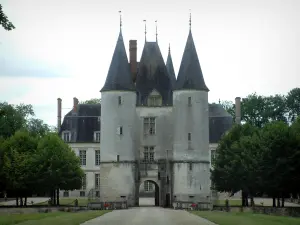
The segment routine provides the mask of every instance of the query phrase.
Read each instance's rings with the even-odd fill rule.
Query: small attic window
[[[122,104],[122,100],[121,96],[118,96],[118,105],[121,105]]]
[[[191,106],[192,104],[191,97],[188,97],[188,106]]]
[[[153,107],[161,106],[162,104],[162,100],[161,96],[157,95],[151,95],[153,96],[149,96],[148,101],[148,106]]]
[[[95,131],[94,134],[94,141],[96,142],[100,142],[100,131]]]
[[[63,132],[62,133],[62,137],[63,141],[68,142],[72,141],[71,140],[71,132],[69,131],[65,131]]]

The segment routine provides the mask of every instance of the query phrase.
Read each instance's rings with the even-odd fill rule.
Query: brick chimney
[[[129,52],[130,68],[132,75],[133,82],[135,83],[136,79],[137,71],[137,40],[130,40],[129,43]]]
[[[73,112],[76,113],[77,113],[78,108],[78,104],[79,102],[77,98],[75,96],[73,99]]]
[[[235,123],[237,124],[241,124],[241,99],[240,97],[236,97],[235,100]]]
[[[63,99],[59,98],[57,100],[57,129],[59,133],[61,126],[62,107],[62,100]]]

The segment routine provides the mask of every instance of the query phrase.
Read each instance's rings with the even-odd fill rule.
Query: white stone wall
[[[189,196],[194,196],[194,200],[203,198],[210,195],[210,173],[209,169],[210,163],[209,140],[208,93],[204,91],[183,90],[173,92],[173,107],[174,123],[174,151],[173,156],[174,160],[193,160],[204,161],[208,163],[193,163],[191,171],[189,168],[189,164],[185,163],[174,163],[174,190],[173,194],[176,198],[177,201],[186,201],[191,200]],[[191,133],[191,141],[188,140],[188,133]],[[188,98],[191,97],[191,105],[189,105]]]
[[[121,198],[121,196],[126,196],[130,204],[133,204],[135,192],[135,181],[134,164],[111,163],[109,164],[106,162],[117,161],[117,155],[119,155],[119,161],[133,161],[136,157],[135,139],[136,131],[135,133],[136,115],[136,92],[118,91],[112,91],[110,92],[103,92],[101,102],[102,106],[101,111],[101,141],[100,145],[101,149],[100,184],[100,196],[106,201],[114,201]],[[119,96],[121,96],[122,102],[119,106],[118,100]],[[122,127],[123,133],[121,136],[119,133],[119,128]]]

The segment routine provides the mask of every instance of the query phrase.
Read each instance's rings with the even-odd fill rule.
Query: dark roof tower
[[[172,83],[172,87],[175,88],[176,78],[173,64],[170,50],[170,44],[169,46],[168,55],[166,63],[166,67],[170,77]]]
[[[121,14],[120,17],[120,30],[116,46],[113,55],[109,69],[104,86],[101,90],[101,92],[108,91],[118,90],[129,91],[135,91],[134,83],[133,83],[129,65],[124,43],[122,33],[122,25]]]
[[[200,64],[195,46],[192,34],[191,27],[191,14],[190,17],[189,24],[190,26],[189,33],[184,51],[180,67],[178,74],[176,83],[175,88],[177,90],[189,89],[192,90],[198,90],[209,91],[205,83],[202,72]]]

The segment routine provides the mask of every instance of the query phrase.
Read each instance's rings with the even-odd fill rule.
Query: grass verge
[[[15,224],[22,225],[41,225],[39,224],[46,225],[79,225],[84,222],[102,215],[111,211],[105,210],[107,211],[90,211],[74,213],[61,212],[45,213],[23,214],[1,215],[0,218],[0,224],[3,225],[11,225]]]
[[[241,206],[242,204],[242,200],[238,199],[232,199],[230,200],[229,201],[229,206]],[[225,201],[227,200],[217,200],[216,205],[221,206],[225,206]]]
[[[299,225],[300,223],[300,218],[296,218],[279,216],[275,216],[259,214],[247,213],[238,213],[209,211],[193,211],[192,213],[196,215],[200,216],[206,219],[219,225]]]

